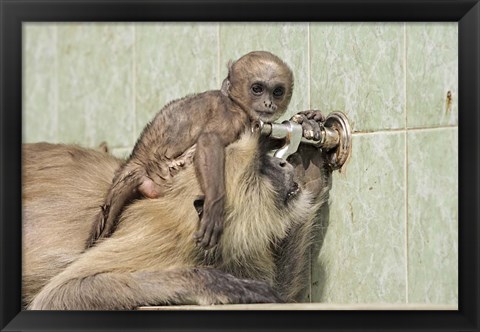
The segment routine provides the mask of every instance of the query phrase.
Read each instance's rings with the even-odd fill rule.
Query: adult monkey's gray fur
[[[102,239],[93,247],[85,250],[84,243],[89,234],[92,221],[117,169],[121,164],[120,160],[101,152],[71,146],[42,143],[25,145],[23,152],[23,304],[30,309],[67,309],[92,310],[131,309],[141,305],[245,303],[299,301],[306,287],[313,220],[315,212],[325,201],[328,174],[322,156],[318,150],[308,147],[300,154],[294,155],[296,170],[283,160],[266,156],[265,145],[250,133],[246,133],[226,149],[226,216],[224,233],[215,249],[205,251],[191,242],[191,234],[196,230],[199,217],[193,201],[201,212],[201,190],[191,160],[187,160],[184,169],[175,176],[171,191],[159,198],[135,201],[124,210],[119,226],[111,237]],[[301,174],[297,180],[303,190],[297,191],[293,173]]]
[[[202,216],[199,229],[192,232],[201,247],[208,249],[215,246],[223,229],[224,220],[225,190],[224,167],[225,147],[237,140],[242,132],[254,121],[261,120],[265,122],[276,121],[286,110],[293,92],[293,74],[289,67],[280,59],[271,53],[263,51],[254,51],[229,64],[228,76],[223,82],[221,90],[210,91],[181,98],[166,105],[145,128],[137,142],[129,159],[116,173],[104,202],[98,210],[90,236],[86,242],[86,247],[91,247],[100,238],[109,236],[114,230],[124,207],[134,199],[142,197],[155,198],[164,195],[171,185],[172,179],[190,155],[194,154],[194,164],[199,183],[205,195],[204,212]],[[196,145],[196,150],[192,151],[192,145]]]

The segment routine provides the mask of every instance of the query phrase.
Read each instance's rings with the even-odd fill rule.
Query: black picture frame
[[[369,1],[340,0],[334,1],[292,0],[270,1],[237,0],[233,1],[209,0],[189,0],[167,1],[145,0],[100,1],[84,0],[0,0],[1,27],[0,152],[0,234],[1,238],[0,325],[1,331],[116,330],[120,331],[145,330],[365,330],[445,330],[478,331],[479,325],[479,202],[480,83],[480,5],[477,0]],[[85,312],[21,311],[21,211],[22,49],[21,22],[48,22],[52,21],[291,21],[459,21],[459,265],[459,311],[217,311],[187,311],[183,312],[165,311]]]

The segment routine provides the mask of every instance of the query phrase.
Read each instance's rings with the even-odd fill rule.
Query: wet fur
[[[141,305],[182,304],[242,303],[296,301],[301,298],[305,287],[309,261],[307,257],[311,242],[314,213],[323,202],[327,187],[320,189],[317,196],[306,190],[286,206],[278,206],[275,198],[280,188],[260,171],[265,167],[265,157],[256,137],[247,134],[226,149],[226,216],[224,233],[215,249],[207,251],[197,247],[191,239],[191,235],[198,227],[198,216],[192,202],[203,195],[190,160],[174,179],[170,188],[162,198],[136,200],[125,209],[118,228],[111,237],[102,239],[96,246],[85,251],[84,246],[95,214],[121,161],[104,153],[73,146],[44,144],[28,144],[24,146],[23,159],[24,182],[23,187],[23,303],[30,309],[131,309]]]

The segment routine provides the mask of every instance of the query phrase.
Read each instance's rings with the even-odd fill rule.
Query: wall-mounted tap
[[[341,168],[347,160],[351,152],[351,129],[348,119],[344,113],[340,112],[332,112],[327,117],[324,122],[320,124],[321,136],[320,140],[308,139],[303,136],[302,126],[293,120],[288,120],[281,123],[265,123],[261,121],[256,123],[253,130],[258,131],[263,135],[278,139],[285,139],[285,145],[274,153],[275,156],[286,160],[290,155],[296,152],[301,143],[311,144],[328,152],[327,155],[329,165],[333,171]]]

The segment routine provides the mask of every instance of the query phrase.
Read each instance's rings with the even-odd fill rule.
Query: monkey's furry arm
[[[219,236],[223,230],[225,197],[225,178],[224,174],[225,160],[225,144],[219,136],[213,133],[205,133],[200,136],[197,141],[197,147],[194,161],[196,173],[201,188],[204,193],[205,197],[203,208],[203,214],[200,221],[200,229],[193,235],[200,246],[206,249],[212,248],[217,244]]]
[[[276,294],[266,283],[247,279],[240,279],[216,269],[208,268],[183,268],[171,270],[126,272],[107,272],[83,276],[68,275],[68,269],[56,277],[42,289],[29,306],[29,310],[132,310],[139,306],[152,305],[179,304],[198,304],[202,305],[219,304],[252,303],[269,303],[282,302]]]
[[[139,270],[130,268],[114,267],[115,263],[122,260],[124,254],[107,243],[113,239],[109,238],[97,246],[84,253],[80,259],[74,262],[62,272],[51,279],[33,299],[27,308],[33,310],[130,310],[143,305],[186,304],[200,304],[205,305],[212,304],[281,302],[275,291],[264,282],[246,279],[241,279],[213,268],[179,266],[171,269]],[[133,249],[127,244],[128,251]]]

